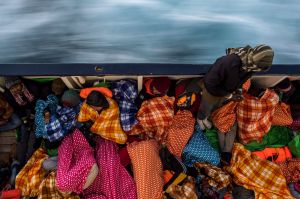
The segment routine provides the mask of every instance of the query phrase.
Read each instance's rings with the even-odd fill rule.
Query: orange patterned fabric
[[[211,116],[214,126],[222,133],[226,133],[230,131],[234,124],[236,120],[236,109],[238,102],[230,101],[230,102],[221,107],[213,112]]]
[[[43,161],[47,159],[48,157],[44,149],[40,148],[39,149],[35,151],[31,158],[30,158],[26,164],[18,174],[16,177],[16,189],[20,189],[22,193],[22,196],[33,197],[34,197],[38,196],[39,192],[39,187],[43,180],[45,176],[46,172],[42,169],[42,165]]]
[[[244,95],[244,100],[238,103],[237,108],[237,118],[239,130],[238,131],[239,137],[242,144],[246,144],[253,140],[261,141],[263,136],[270,130],[272,123],[275,108],[279,101],[279,97],[274,91],[267,89],[264,94],[261,98],[254,97],[246,93]]]
[[[292,124],[293,123],[293,119],[291,115],[290,105],[289,107],[289,105],[282,102],[279,102],[275,108],[274,117],[273,115],[272,125],[279,126],[287,126]]]
[[[138,142],[134,142],[128,145],[127,149],[131,159],[133,167],[134,178],[137,186],[137,194],[139,199],[162,199],[163,187],[164,182],[162,176],[163,174],[162,165],[159,154],[159,146],[157,141],[153,140],[149,140]]]
[[[130,135],[145,134],[151,138],[154,138],[163,144],[165,142],[167,137],[166,130],[170,125],[174,116],[174,104],[175,98],[173,97],[163,96],[165,97],[156,97],[152,99],[144,101],[140,109],[137,114],[137,119],[139,123],[133,127],[134,128],[130,131]]]
[[[211,116],[212,121],[215,127],[222,133],[226,133],[230,131],[236,121],[236,108],[238,104],[238,102],[232,101],[228,102],[228,103],[214,111]],[[249,90],[251,83],[250,79],[249,79],[243,84],[242,88],[244,92]]]
[[[111,90],[105,87],[90,87],[92,88],[87,88],[81,89],[80,93],[80,97],[81,97],[85,99],[86,99],[89,94],[93,91],[98,91],[103,94],[103,95],[107,97],[112,98],[113,95]]]
[[[236,143],[233,148],[232,157],[230,167],[227,167],[226,170],[231,173],[232,176],[235,183],[246,188],[247,189],[254,190],[256,199],[291,199],[293,198],[290,193],[287,186],[285,178],[282,173],[279,167],[275,164],[269,161],[263,160],[256,156],[251,154],[251,152],[245,149],[243,145]]]
[[[181,158],[181,155],[184,148],[188,142],[194,131],[195,119],[190,111],[186,110],[182,110],[184,111],[178,111],[176,115],[175,115],[171,124],[169,128],[166,133],[167,133],[167,139],[166,144],[169,151],[174,155],[179,158]]]
[[[94,133],[99,135],[104,138],[115,142],[119,144],[123,144],[127,141],[127,136],[123,130],[121,126],[120,120],[119,117],[119,108],[117,104],[114,100],[110,98],[106,98],[109,103],[109,108],[102,110],[100,114],[95,110],[85,103],[82,106],[80,112],[78,116],[78,121],[81,122],[86,122],[90,120],[90,121],[94,122],[90,130]]]

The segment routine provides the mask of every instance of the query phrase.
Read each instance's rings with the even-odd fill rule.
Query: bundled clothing
[[[33,95],[27,88],[21,80],[21,79],[13,77],[11,78],[7,78],[5,84],[6,87],[10,92],[14,98],[18,105],[23,106],[33,101],[34,100],[34,96]]]
[[[237,118],[239,130],[238,133],[241,143],[246,144],[253,140],[261,141],[263,136],[270,130],[272,123],[273,116],[275,108],[279,101],[278,95],[273,91],[267,89],[261,98],[257,98],[250,95],[246,93],[244,95],[244,100],[240,102],[237,107]]]
[[[286,179],[287,183],[295,182],[299,182],[300,178],[300,158],[290,158],[285,161],[279,162],[277,164],[280,168],[282,172]]]
[[[288,148],[286,145],[286,147],[278,148],[265,148],[264,150],[260,151],[255,151],[251,153],[261,158],[262,159],[268,160],[274,162],[284,162],[288,159],[291,159],[292,157],[291,153]]]
[[[200,104],[200,97],[201,99],[200,92],[201,92],[199,84],[202,81],[201,78],[194,78],[190,79],[184,79],[180,80],[176,83],[175,94],[175,111],[182,110],[189,110],[194,114],[192,115],[196,114],[199,108]]]
[[[132,199],[137,199],[137,191],[135,183],[133,179],[126,170],[124,166],[121,165],[120,159],[118,155],[118,148],[115,142],[103,139],[99,136],[95,138],[96,145],[95,150],[95,157],[97,164],[99,167],[99,172],[94,182],[88,188],[83,191],[83,198],[108,199],[117,199],[121,198]]]
[[[235,143],[232,154],[232,158],[230,163],[230,167],[226,168],[226,169],[232,176],[235,183],[248,189],[255,190],[255,198],[293,198],[290,193],[287,186],[285,178],[282,173],[279,167],[273,163],[268,161],[263,160],[247,151],[241,144]]]
[[[86,103],[83,103],[77,119],[79,123],[80,122],[87,122],[91,121],[93,123],[90,129],[90,131],[94,133],[99,135],[104,138],[115,142],[119,144],[123,144],[127,141],[127,136],[123,130],[119,119],[119,109],[118,105],[114,100],[110,98],[106,98],[109,104],[109,108],[103,110],[99,113]]]
[[[182,110],[184,111],[178,111],[176,115],[174,117],[171,124],[166,133],[167,133],[167,139],[166,143],[169,150],[172,154],[179,158],[181,157],[182,152],[184,148],[188,142],[194,131],[195,119],[190,111],[186,110]]]
[[[121,81],[113,83],[112,86],[112,90],[114,98],[118,103],[120,112],[120,118],[123,130],[126,131],[130,131],[134,125],[136,125],[138,122],[135,116],[137,115],[138,109],[135,102],[138,95],[137,84],[135,81],[131,80],[121,80]]]
[[[297,134],[288,144],[288,146],[293,155],[298,158],[300,157],[300,134]]]
[[[169,185],[164,194],[164,198],[181,199],[197,199],[196,188],[196,183],[194,178],[190,176],[185,176],[185,177],[179,180],[180,179],[176,179],[173,183]]]
[[[292,124],[293,123],[293,119],[291,114],[290,107],[289,105],[282,102],[280,102],[276,105],[272,122],[272,125],[277,126],[287,126]]]
[[[56,179],[55,181],[56,176],[56,172],[55,171],[51,171],[42,182],[39,187],[39,192],[38,199],[55,199],[80,199],[79,195],[72,193],[61,192],[56,186]]]
[[[161,97],[167,95],[170,87],[171,85],[171,80],[167,77],[155,77],[153,78],[144,78],[143,81],[143,87],[138,96],[137,101],[138,107],[140,107],[143,101],[151,99],[155,97]]]
[[[221,169],[215,166],[205,163],[201,163],[197,162],[199,163],[195,163],[194,167],[197,169],[201,176],[202,175],[203,175],[202,180],[203,178],[203,177],[208,179],[208,182],[210,186],[215,187],[219,190],[227,187],[232,184],[232,180],[230,175]]]
[[[83,192],[83,189],[89,187],[96,177],[98,172],[98,168],[94,156],[94,151],[87,141],[82,133],[76,128],[72,134],[66,136],[59,147],[57,168],[56,185],[59,190],[65,192],[73,192],[79,194]]]
[[[268,147],[269,148],[277,148],[286,146],[292,139],[293,132],[292,134],[292,132],[289,128],[280,126],[272,126],[268,133],[264,135],[262,141],[260,142],[256,141],[252,141],[245,145],[245,147],[247,150],[254,151],[259,151],[263,150]]]
[[[199,126],[200,125],[196,125],[194,134],[193,135],[186,146],[185,147],[182,154],[182,158],[185,165],[189,167],[193,167],[194,163],[199,162],[205,162],[209,163],[213,165],[219,165],[220,161],[220,157],[218,152],[213,148],[212,147],[202,131],[201,130]]]
[[[146,199],[150,198],[157,199],[161,199],[163,190],[162,168],[162,164],[159,155],[159,147],[158,142],[152,139],[152,140],[143,141],[139,142],[133,142],[127,146],[128,152],[132,161],[134,176],[137,188],[137,195],[139,199]]]
[[[237,102],[231,101],[213,112],[211,118],[214,125],[221,133],[226,133],[230,131],[236,121],[236,108],[238,104]]]
[[[237,118],[236,114],[238,102],[234,101],[229,101],[217,109],[212,113],[211,118],[212,121],[214,126],[218,129],[220,133],[226,133],[230,131],[236,122],[236,118]],[[251,81],[249,80],[248,80],[243,84],[242,88],[242,92],[247,92],[249,89],[251,85]]]
[[[51,142],[58,141],[60,140],[69,133],[75,128],[76,122],[77,111],[76,107],[62,107],[58,105],[58,100],[55,95],[50,95],[47,97],[47,101],[39,100],[37,101],[35,110],[36,110],[35,120],[36,128],[36,133],[35,133],[37,137],[42,137],[49,140]],[[50,115],[50,119],[48,123],[45,123],[44,112],[47,109],[49,109]]]
[[[212,128],[210,129],[205,129],[204,133],[210,144],[215,150],[219,152],[220,151],[220,147],[218,135],[218,131],[216,129]]]
[[[152,99],[144,101],[142,105],[137,114],[137,119],[139,122],[130,132],[130,134],[146,134],[148,137],[153,138],[162,143],[166,141],[167,134],[166,133],[167,128],[170,126],[174,115],[174,97],[163,96],[165,97],[156,97]]]
[[[31,158],[30,158],[26,164],[18,174],[16,178],[16,188],[21,190],[22,196],[33,197],[34,197],[38,196],[39,192],[39,187],[43,180],[47,172],[42,169],[42,165],[43,161],[47,159],[48,157],[44,149],[40,148],[39,149],[35,151]]]

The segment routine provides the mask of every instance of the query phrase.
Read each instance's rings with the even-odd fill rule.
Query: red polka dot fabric
[[[137,192],[134,180],[133,179],[126,170],[121,164],[120,159],[118,153],[118,147],[114,142],[107,140],[98,137],[96,141],[96,156],[97,164],[99,168],[99,173],[92,185],[83,191],[83,197],[90,199],[137,199]]]
[[[174,117],[171,124],[169,129],[167,131],[167,139],[166,144],[169,151],[174,155],[179,158],[181,158],[181,155],[184,148],[188,142],[194,131],[195,119],[190,111],[186,110],[182,110],[184,111],[178,111],[176,115]]]
[[[162,165],[159,155],[159,147],[158,142],[152,139],[152,140],[143,141],[139,142],[134,142],[128,145],[127,148],[132,162],[134,175],[137,187],[137,194],[139,199],[161,199],[163,190]]]
[[[67,136],[62,142],[59,148],[58,153],[57,175],[56,178],[56,185],[60,191],[69,192],[82,193],[85,182],[88,175],[92,167],[96,162],[94,156],[94,151],[89,144],[82,133],[77,129],[73,133]]]

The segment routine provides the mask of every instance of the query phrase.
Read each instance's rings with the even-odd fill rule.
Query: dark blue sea
[[[0,0],[0,63],[93,63],[97,62],[122,63],[211,63],[218,57],[224,55],[226,47],[236,47],[248,44],[253,45],[264,43],[272,46],[275,51],[275,63],[300,63],[300,0],[242,0],[238,1],[232,0],[145,0]]]

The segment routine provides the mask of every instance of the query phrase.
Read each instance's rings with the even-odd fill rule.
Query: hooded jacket
[[[207,73],[204,78],[204,83],[205,87],[210,94],[216,96],[222,97],[227,95],[242,87],[243,83],[247,81],[251,76],[253,72],[247,72],[241,69],[242,65],[242,62],[239,56],[235,54],[231,54],[229,55],[220,57],[216,61],[211,67]]]

